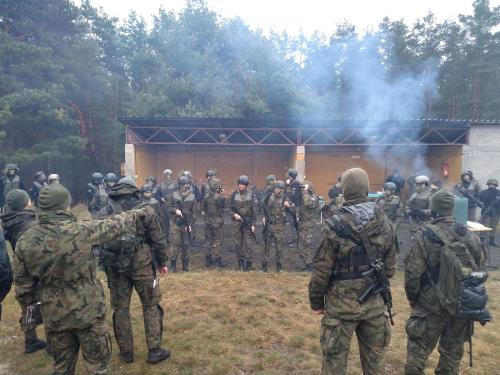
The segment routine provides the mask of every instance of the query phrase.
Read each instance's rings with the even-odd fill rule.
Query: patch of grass
[[[321,350],[319,342],[320,318],[310,311],[307,296],[308,276],[300,273],[266,274],[257,272],[243,273],[230,271],[218,272],[211,271],[169,275],[161,279],[162,301],[165,312],[164,345],[172,350],[172,356],[167,362],[154,366],[144,363],[147,355],[140,301],[134,293],[132,301],[136,362],[128,366],[119,361],[115,343],[111,366],[113,374],[134,375],[146,374],[199,375],[288,374],[307,375],[320,373],[321,361]],[[51,364],[50,357],[41,352],[29,355],[23,355],[23,339],[18,322],[20,311],[12,292],[4,303],[3,320],[0,324],[0,375],[32,375],[35,368],[37,375],[51,374]],[[500,332],[493,323],[483,327],[477,325],[474,341],[474,368],[470,369],[464,356],[461,367],[461,374],[499,374],[498,363],[500,356]],[[392,281],[396,320],[392,333],[392,341],[387,351],[387,375],[399,375],[404,365],[406,354],[406,338],[404,323],[409,314],[409,308],[402,287],[402,273]],[[488,285],[490,296],[490,309],[495,319],[500,315],[500,299],[494,294],[500,287],[500,272],[492,273]],[[349,375],[361,375],[357,342],[353,339],[351,354],[349,360]],[[432,373],[438,357],[436,350],[429,359],[427,373]],[[77,369],[78,374],[86,374],[81,357]],[[111,328],[111,311],[107,312]]]

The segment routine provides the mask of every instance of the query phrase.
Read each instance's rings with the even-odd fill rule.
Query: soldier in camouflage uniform
[[[86,198],[88,205],[88,210],[90,213],[92,218],[96,218],[104,207],[106,207],[108,200],[108,196],[105,190],[103,182],[104,182],[104,176],[100,173],[97,172],[92,174],[92,178],[91,182],[87,186]]]
[[[362,369],[364,374],[377,375],[385,374],[384,352],[390,341],[390,328],[383,299],[380,294],[372,294],[364,304],[359,304],[358,299],[374,281],[373,277],[365,276],[364,272],[371,269],[371,258],[374,257],[383,263],[387,277],[392,277],[396,270],[397,239],[391,223],[379,206],[372,202],[368,202],[369,183],[367,174],[363,169],[354,168],[345,172],[342,178],[342,188],[346,201],[339,215],[332,217],[323,230],[323,239],[314,258],[313,271],[309,285],[309,297],[311,308],[318,314],[324,314],[321,331],[321,344],[323,353],[322,374],[346,375],[347,371],[347,364],[353,333],[357,334]],[[364,242],[369,243],[370,249],[365,249]]]
[[[195,210],[196,199],[194,193],[189,188],[189,179],[185,176],[181,176],[179,180],[180,190],[176,190],[167,202],[167,207],[172,225],[170,225],[170,250],[171,268],[174,273],[176,271],[177,259],[181,254],[182,264],[182,271],[189,272],[189,250],[192,232]]]
[[[167,242],[170,242],[169,234],[170,230],[170,218],[168,213],[167,204],[168,199],[172,196],[176,188],[175,183],[172,179],[172,170],[166,169],[163,173],[164,179],[160,184],[157,192],[156,199],[160,201],[160,205],[162,212],[161,218],[163,219],[163,224],[165,231]]]
[[[317,196],[314,191],[314,188],[311,182],[306,182],[302,185],[301,204],[298,208],[299,226],[299,242],[298,240],[300,257],[304,264],[303,271],[312,271],[313,251],[313,238],[314,230],[319,211],[319,201]]]
[[[498,188],[498,180],[495,178],[491,178],[487,180],[487,189],[483,190],[480,194],[480,199],[484,206],[481,212],[481,222],[488,227],[493,229],[492,231],[488,232],[489,244],[496,247],[497,245],[495,239],[496,229],[498,225],[500,214],[500,191]]]
[[[6,165],[5,171],[5,175],[0,178],[0,204],[1,208],[6,212],[3,213],[8,213],[8,207],[5,207],[5,203],[8,193],[12,190],[17,189],[26,190],[25,186],[22,179],[19,175],[20,170],[17,164],[10,163]]]
[[[34,211],[26,208],[29,201],[29,196],[24,190],[14,189],[9,192],[6,199],[6,205],[9,209],[9,213],[1,216],[5,239],[9,241],[13,252],[15,253],[17,242],[21,235],[30,228],[36,225],[37,221],[36,215]],[[22,330],[25,336],[25,353],[31,353],[41,349],[44,349],[47,345],[45,341],[39,340],[37,336],[36,327],[26,325],[24,317],[26,316],[26,306],[21,306],[22,312],[20,322]]]
[[[129,177],[124,177],[110,190],[108,206],[100,212],[100,217],[129,211],[139,208],[144,208],[145,217],[116,240],[105,243],[101,255],[101,262],[106,273],[113,312],[113,325],[115,337],[120,351],[120,357],[124,362],[129,363],[134,361],[134,353],[130,306],[132,290],[135,289],[141,301],[144,320],[144,324],[148,355],[147,361],[154,364],[167,359],[170,355],[170,351],[161,347],[163,324],[163,310],[160,304],[161,297],[157,273],[167,273],[167,247],[163,230],[159,218],[154,209],[140,201],[140,194],[134,180]]]
[[[405,327],[408,336],[407,357],[405,368],[405,375],[423,375],[427,359],[439,340],[439,348],[440,358],[434,374],[458,374],[460,362],[464,352],[464,344],[468,329],[469,321],[456,318],[443,309],[430,277],[437,283],[443,242],[434,233],[439,232],[446,236],[450,242],[455,241],[465,244],[479,269],[483,268],[484,258],[484,252],[479,238],[467,230],[465,226],[456,222],[452,215],[454,210],[454,196],[445,190],[441,190],[432,195],[431,208],[433,216],[432,225],[426,225],[418,230],[412,241],[412,247],[405,261],[405,291],[411,307],[411,313]]]
[[[396,189],[396,185],[392,182],[386,182],[384,185],[384,196],[377,199],[376,202],[383,210],[389,219],[394,223],[396,222],[398,210],[400,205],[400,199],[395,193]]]
[[[201,203],[201,209],[204,213],[205,221],[206,249],[205,247],[206,261],[206,267],[208,268],[214,265],[219,268],[226,266],[226,263],[222,260],[221,253],[223,238],[223,234],[224,220],[223,216],[226,200],[226,196],[220,180],[217,178],[212,176],[208,185],[208,191],[205,191],[203,199]]]
[[[149,185],[143,185],[140,190],[141,194],[141,202],[145,203],[149,205],[154,208],[160,218],[161,218],[160,207],[159,202],[157,199],[153,197],[153,193],[154,189],[153,186]]]
[[[467,198],[468,200],[468,221],[476,221],[475,212],[476,214],[476,209],[481,202],[479,201],[480,189],[479,184],[474,180],[473,175],[471,171],[468,171],[461,174],[461,181],[454,187],[453,192],[456,196]]]
[[[282,272],[283,253],[285,242],[284,234],[285,229],[286,215],[287,211],[292,207],[292,203],[288,199],[285,192],[286,184],[282,181],[277,181],[274,186],[274,192],[265,200],[263,209],[264,211],[263,223],[265,240],[264,255],[262,262],[262,271],[267,273],[270,256],[270,249],[274,244],[276,251],[276,272]]]
[[[406,206],[406,212],[411,220],[413,227],[412,232],[416,231],[420,224],[421,225],[430,222],[431,218],[431,213],[430,204],[432,193],[430,186],[430,179],[426,176],[422,175],[415,178],[416,190],[407,201]]]
[[[276,182],[276,176],[274,175],[268,175],[266,178],[266,186],[260,191],[259,202],[259,206],[261,209],[261,211],[263,211],[265,206],[265,203],[268,197],[272,194],[274,190],[274,186]]]
[[[41,302],[41,312],[48,342],[54,356],[54,375],[74,375],[80,347],[89,374],[108,375],[108,366],[111,354],[111,339],[106,321],[106,304],[102,284],[96,276],[96,261],[91,249],[92,245],[107,242],[126,232],[145,214],[143,210],[135,210],[100,221],[78,221],[69,211],[71,198],[69,193],[61,184],[47,186],[41,191],[39,199],[40,213],[38,217],[38,224],[25,232],[17,243],[14,261],[16,297],[22,307]]]
[[[113,173],[110,172],[109,174],[108,172],[104,178],[104,188],[106,193],[109,193],[112,188],[116,185],[117,180],[117,176]]]
[[[287,188],[287,194],[288,198],[296,207],[300,206],[302,202],[301,195],[301,184],[298,178],[298,174],[297,170],[293,169],[289,169],[287,173],[287,177],[285,181]],[[295,246],[295,243],[298,242],[299,236],[299,222],[300,218],[297,210],[291,210],[289,213],[288,221],[293,228],[294,232],[294,240],[290,244],[291,246]]]
[[[43,171],[39,171],[35,173],[35,178],[29,190],[29,194],[32,204],[36,207],[38,207],[38,200],[39,194],[43,188],[47,185],[47,181],[46,183],[47,178],[44,172]]]
[[[255,235],[256,215],[258,207],[258,202],[255,193],[248,188],[249,180],[246,175],[242,175],[237,179],[238,188],[228,198],[227,206],[231,209],[232,213],[231,218],[233,222],[233,232],[234,244],[237,256],[238,266],[239,269],[247,272],[252,270],[252,260],[255,241]]]

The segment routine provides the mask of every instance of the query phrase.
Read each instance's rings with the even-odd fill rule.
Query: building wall
[[[471,126],[469,136],[469,144],[463,147],[463,171],[469,170],[473,171],[475,179],[478,180],[482,188],[486,188],[485,184],[488,178],[494,177],[500,180],[500,125],[493,125],[475,124]]]

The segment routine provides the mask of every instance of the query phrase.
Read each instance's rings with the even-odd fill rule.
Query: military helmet
[[[163,171],[163,175],[166,176],[171,175],[173,174],[172,170],[168,169],[166,169]]]
[[[178,181],[178,182],[180,186],[184,186],[189,184],[189,180],[187,176],[181,176]]]
[[[192,176],[191,172],[187,170],[185,170],[182,175],[188,178],[191,178]]]
[[[222,189],[221,180],[215,177],[211,178],[208,184],[209,188],[212,192],[218,191],[218,190]]]
[[[215,171],[210,169],[210,170],[207,171],[206,175],[207,179],[208,177],[212,177],[216,176],[216,172]]]
[[[286,184],[282,181],[277,181],[275,184],[275,188],[284,189],[286,188]]]
[[[269,174],[266,178],[266,181],[268,184],[276,180],[276,176],[272,174],[270,176]]]
[[[117,182],[120,184],[124,184],[137,188],[137,186],[135,180],[131,177],[127,176],[122,178]]]
[[[289,169],[288,172],[287,176],[293,179],[297,178],[298,173],[297,170],[293,169]]]
[[[40,179],[41,177],[45,176],[45,173],[42,171],[38,171],[37,173],[36,171],[35,177],[36,179]]]
[[[249,180],[248,176],[244,175],[242,175],[238,178],[237,183],[240,184],[248,186],[249,182]]]
[[[105,177],[105,181],[108,182],[116,182],[117,180],[117,176],[113,173],[107,173]]]
[[[14,170],[18,172],[19,172],[20,168],[19,170],[18,164],[14,163],[8,163],[5,168],[5,170]]]
[[[156,182],[156,177],[151,175],[149,176],[147,176],[145,180],[147,182],[152,182],[154,185]]]
[[[423,175],[418,175],[420,176],[415,177],[415,184],[425,184],[429,185],[430,181],[430,180],[427,176]]]
[[[101,173],[97,172],[94,172],[91,177],[92,181],[95,182],[101,182],[104,178],[104,177]]]
[[[141,190],[142,193],[147,192],[153,192],[154,189],[152,185],[148,184],[146,184],[142,186],[140,190]]]
[[[55,181],[59,181],[60,180],[60,176],[57,174],[51,174],[48,176],[48,180],[49,184]]]
[[[488,179],[486,184],[489,185],[494,185],[498,187],[499,183],[498,185],[498,180],[495,178],[492,178]]]
[[[384,190],[390,190],[394,191],[398,189],[397,188],[396,185],[392,182],[386,182],[384,185]]]

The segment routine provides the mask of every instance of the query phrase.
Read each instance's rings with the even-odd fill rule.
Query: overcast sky
[[[317,30],[329,35],[334,29],[336,24],[344,20],[348,20],[356,25],[359,30],[376,27],[383,17],[387,16],[392,19],[404,19],[411,23],[416,19],[425,16],[430,10],[441,20],[449,18],[455,19],[458,14],[472,14],[472,0],[207,0],[208,6],[224,17],[230,18],[238,15],[248,24],[254,28],[260,28],[267,31],[271,28],[277,31],[286,30],[292,34],[296,34],[302,29],[307,35]],[[183,8],[186,0],[90,0],[94,6],[101,7],[110,15],[116,16],[122,19],[126,18],[130,11],[134,10],[148,21],[155,14],[160,7],[177,11]],[[500,0],[491,0],[490,4],[494,6],[500,4]],[[80,0],[74,0],[78,5]]]

